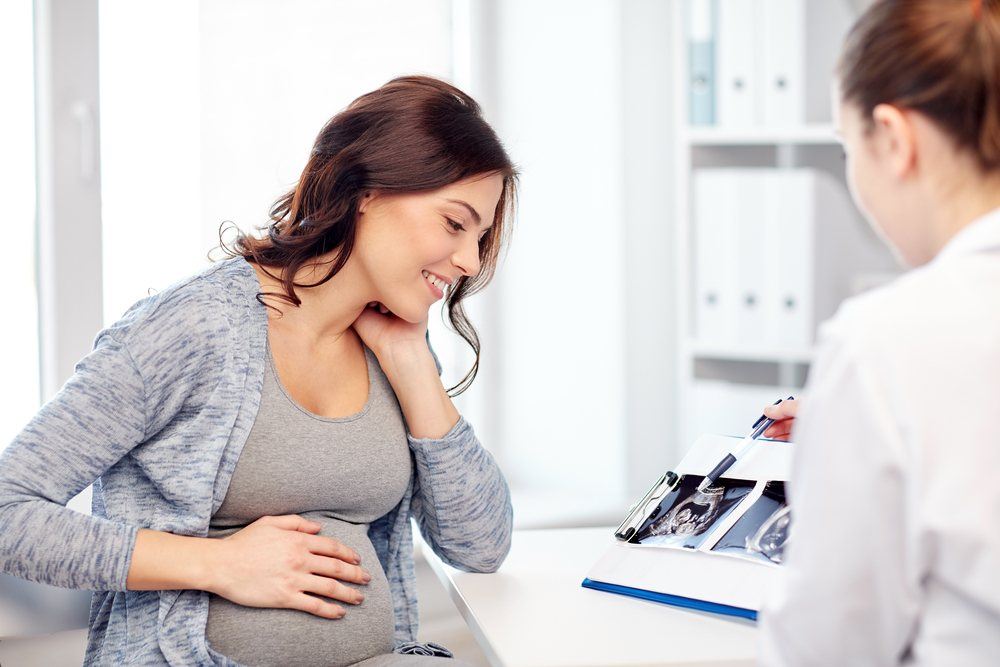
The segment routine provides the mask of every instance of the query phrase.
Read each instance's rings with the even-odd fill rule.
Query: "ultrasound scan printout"
[[[684,475],[672,492],[665,496],[656,509],[637,532],[632,541],[649,546],[662,546],[698,549],[712,533],[744,498],[753,491],[756,484],[752,481],[721,478],[717,483],[702,491],[696,490],[703,477],[696,475]]]
[[[790,509],[786,502],[784,482],[768,481],[762,493],[715,545],[711,550],[715,553],[734,556],[767,563],[781,564],[791,525]]]

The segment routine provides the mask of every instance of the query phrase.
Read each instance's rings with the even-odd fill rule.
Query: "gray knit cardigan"
[[[240,256],[220,262],[133,305],[120,320],[97,334],[93,351],[77,363],[72,376],[0,455],[0,571],[33,581],[69,588],[93,590],[85,664],[237,665],[208,646],[205,635],[209,593],[196,590],[129,591],[125,585],[138,528],[147,528],[190,536],[206,537],[211,517],[223,502],[235,467],[259,408],[266,357],[267,312],[255,296],[261,287],[252,266]],[[411,516],[436,554],[455,568],[478,572],[494,572],[508,553],[513,515],[507,483],[491,455],[480,445],[471,427],[463,418],[441,439],[409,439],[414,473],[399,506],[371,524],[369,534],[389,581],[395,608],[395,633],[398,644],[415,640],[417,622]],[[92,516],[67,509],[66,503],[93,482]]]

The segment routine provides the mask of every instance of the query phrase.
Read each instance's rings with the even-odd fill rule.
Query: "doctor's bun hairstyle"
[[[921,112],[931,119],[952,138],[958,148],[971,152],[984,172],[1000,169],[1000,0],[877,0],[860,18],[849,33],[838,67],[842,100],[858,105],[864,118],[870,119],[875,106],[884,103]]]
[[[493,225],[480,242],[479,255],[481,270],[476,276],[463,276],[447,289],[446,304],[451,327],[474,349],[476,359],[468,374],[448,392],[457,395],[469,387],[478,372],[480,351],[479,336],[464,312],[463,299],[481,290],[493,277],[502,249],[506,246],[515,203],[517,171],[475,100],[454,86],[432,77],[409,76],[393,79],[381,87],[358,98],[324,125],[315,141],[308,160],[296,185],[272,204],[265,236],[258,238],[237,229],[231,249],[223,239],[225,224],[220,228],[220,246],[229,257],[242,256],[282,282],[284,293],[257,293],[257,301],[270,308],[261,298],[267,294],[297,306],[301,304],[294,288],[320,286],[341,270],[354,248],[359,204],[367,191],[399,194],[434,190],[469,177],[499,173],[503,178],[502,192],[493,217]],[[338,248],[327,274],[316,283],[295,283],[292,278],[305,263]],[[267,267],[278,267],[282,276],[274,276]]]

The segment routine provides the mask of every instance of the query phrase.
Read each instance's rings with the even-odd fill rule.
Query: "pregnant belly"
[[[326,667],[351,664],[377,655],[391,652],[394,645],[394,614],[388,583],[373,546],[368,537],[366,524],[352,524],[314,511],[300,514],[323,525],[319,534],[339,540],[359,553],[364,568],[372,577],[370,583],[362,586],[347,582],[341,582],[360,591],[366,597],[360,606],[333,600],[347,611],[341,619],[322,618],[300,610],[249,607],[242,606],[210,593],[206,638],[211,648],[234,660],[247,665],[313,665]],[[209,537],[223,537],[239,529],[209,530]]]

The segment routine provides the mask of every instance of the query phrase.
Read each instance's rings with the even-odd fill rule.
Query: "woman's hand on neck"
[[[304,337],[307,345],[315,349],[351,340],[352,336],[344,336],[351,330],[375,354],[399,401],[409,432],[416,438],[440,438],[458,422],[459,414],[443,387],[426,339],[427,319],[417,323],[408,322],[388,312],[384,313],[362,287],[368,282],[353,274],[352,264],[349,260],[340,272],[321,286],[295,289],[302,303],[298,308],[283,302],[276,304],[285,313],[284,318],[269,309],[270,324]],[[304,268],[296,274],[295,283],[313,283],[322,278],[330,264],[321,264],[311,268]],[[252,265],[257,272],[264,291],[283,291],[281,283],[263,274],[259,267]]]
[[[397,358],[401,355],[430,355],[426,342],[427,320],[417,323],[410,323],[391,313],[383,312],[384,308],[376,302],[363,310],[353,323],[353,327],[367,347],[373,351],[379,358]]]

